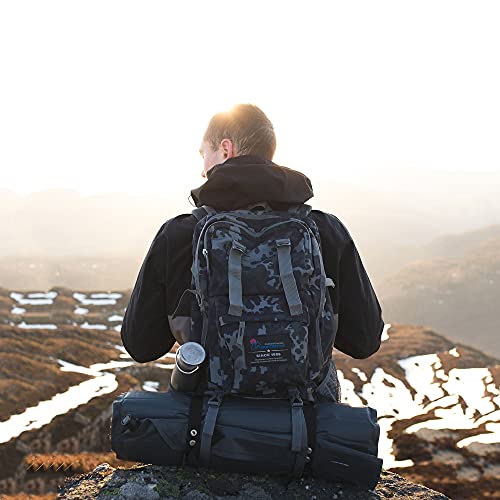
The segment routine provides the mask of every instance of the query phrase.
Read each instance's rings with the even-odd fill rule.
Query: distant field
[[[87,256],[45,257],[0,257],[0,286],[10,290],[28,291],[35,290],[47,291],[53,287],[61,286],[76,290],[122,290],[131,289],[135,283],[142,262],[141,257],[119,257]]]

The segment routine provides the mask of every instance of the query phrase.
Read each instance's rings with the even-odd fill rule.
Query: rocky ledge
[[[128,469],[116,469],[105,463],[98,466],[93,472],[67,479],[59,494],[59,499],[98,499],[103,500],[142,499],[147,500],[184,498],[192,500],[204,500],[231,497],[236,500],[305,499],[317,500],[324,499],[341,499],[371,500],[392,498],[445,500],[449,497],[420,485],[413,483],[394,473],[383,471],[380,482],[374,490],[365,490],[345,484],[336,484],[312,478],[303,478],[299,480],[290,480],[281,477],[255,476],[233,473],[223,473],[186,467],[163,467],[147,465],[139,466]]]

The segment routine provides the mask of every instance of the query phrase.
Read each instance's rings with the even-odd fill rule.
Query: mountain
[[[479,245],[490,240],[496,240],[500,239],[500,225],[491,225],[475,230],[457,234],[448,234],[435,239],[423,247],[420,257],[425,257],[429,258],[433,257],[456,258],[462,257]]]
[[[18,291],[0,290],[0,298],[6,312],[0,312],[0,363],[3,383],[0,394],[4,410],[0,419],[0,459],[4,465],[0,473],[0,492],[11,494],[21,491],[42,494],[54,491],[67,475],[91,471],[99,463],[108,461],[113,467],[128,465],[117,460],[110,451],[109,432],[110,406],[116,395],[131,389],[165,391],[168,387],[173,359],[177,345],[162,359],[146,364],[134,363],[120,345],[119,332],[128,297],[125,293],[113,291],[74,291],[61,287],[47,291]],[[384,468],[455,498],[484,498],[495,493],[500,453],[500,361],[477,350],[445,338],[428,328],[395,324],[386,326],[380,351],[366,360],[353,359],[337,351],[333,353],[341,381],[343,402],[354,405],[368,405],[377,409],[381,428],[379,454],[384,460]]]
[[[500,338],[498,334],[498,322],[497,310],[500,299],[500,237],[494,237],[500,230],[499,225],[480,232],[481,238],[477,237],[479,233],[441,239],[431,246],[435,254],[439,248],[442,254],[449,254],[454,246],[454,258],[438,256],[420,259],[406,266],[382,283],[378,290],[385,320],[424,325],[431,325],[451,339],[473,345],[494,356],[500,357]]]
[[[164,186],[162,195],[136,195],[114,192],[86,196],[73,189],[51,189],[21,196],[9,190],[0,189],[0,233],[2,240],[0,251],[0,285],[12,289],[49,288],[55,284],[77,289],[100,288],[124,289],[132,287],[143,259],[157,231],[165,221],[181,213],[189,213],[193,208],[188,201],[189,190],[195,186],[180,181]],[[476,173],[473,177],[457,175],[445,176],[429,184],[430,178],[417,176],[414,184],[396,183],[393,175],[382,185],[371,185],[367,182],[356,184],[319,177],[313,179],[315,195],[310,202],[312,206],[336,215],[343,221],[355,241],[375,287],[396,270],[422,256],[423,249],[434,239],[451,232],[462,232],[500,223],[500,199],[497,194],[500,176]],[[477,188],[473,191],[469,188],[472,184]]]

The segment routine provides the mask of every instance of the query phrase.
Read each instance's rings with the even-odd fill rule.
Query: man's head
[[[223,162],[232,157],[244,155],[257,155],[272,161],[276,147],[276,139],[273,126],[269,119],[257,106],[249,104],[238,104],[228,111],[219,113],[213,116],[204,135],[200,151],[204,159],[204,167],[201,175],[206,178],[206,173],[214,166]]]

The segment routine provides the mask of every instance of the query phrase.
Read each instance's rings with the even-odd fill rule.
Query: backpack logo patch
[[[290,358],[291,347],[290,344],[290,339],[286,336],[277,334],[279,335],[271,335],[253,336],[249,338],[245,338],[244,344],[247,364],[252,366],[280,362],[288,362]]]

